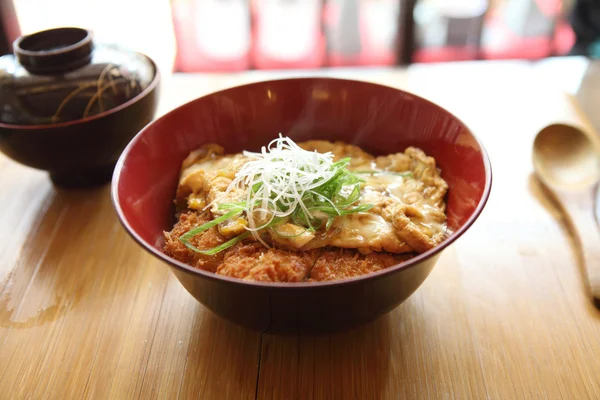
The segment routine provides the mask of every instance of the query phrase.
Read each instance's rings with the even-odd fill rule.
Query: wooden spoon
[[[590,291],[596,302],[600,301],[600,229],[595,217],[595,197],[598,183],[600,179],[600,156],[590,137],[574,126],[558,123],[547,126],[539,132],[535,139],[533,149],[533,164],[538,177],[556,196],[570,216],[574,228],[577,232],[583,253],[583,260],[587,274]]]

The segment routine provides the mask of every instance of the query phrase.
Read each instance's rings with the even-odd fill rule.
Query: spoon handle
[[[587,275],[589,287],[591,294],[595,299],[600,301],[600,227],[598,222],[595,217],[595,200],[596,188],[579,192],[564,192],[556,193],[570,217],[573,227],[577,234],[583,257],[583,262]]]

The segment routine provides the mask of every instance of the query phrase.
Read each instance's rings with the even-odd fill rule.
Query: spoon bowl
[[[552,124],[540,131],[534,142],[534,165],[538,174],[547,185],[555,189],[576,190],[582,190],[594,185],[600,180],[600,159],[593,143],[589,136],[574,126],[562,124]]]

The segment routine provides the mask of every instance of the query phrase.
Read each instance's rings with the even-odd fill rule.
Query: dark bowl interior
[[[160,75],[155,65],[156,74],[148,87],[136,97],[116,107],[88,118],[49,125],[16,125],[0,123],[0,151],[15,161],[30,167],[48,171],[54,183],[62,187],[83,187],[106,183],[111,179],[116,162],[124,149],[134,136],[154,118],[158,106]]]
[[[442,250],[464,233],[480,214],[487,200],[491,187],[491,166],[483,146],[461,121],[441,107],[414,95],[392,88],[364,82],[325,78],[305,78],[261,82],[217,92],[185,104],[153,122],[139,133],[124,151],[116,167],[112,190],[114,205],[124,227],[142,247],[167,263],[184,287],[200,302],[220,316],[249,328],[281,334],[315,334],[344,330],[370,321],[396,307],[416,290],[429,274]],[[252,283],[215,275],[186,266],[162,253],[163,231],[170,230],[174,221],[173,201],[181,163],[188,153],[205,143],[215,142],[224,146],[228,152],[258,149],[281,133],[299,141],[314,139],[340,140],[357,145],[377,155],[402,151],[408,146],[417,146],[436,158],[449,187],[447,200],[449,228],[454,232],[439,246],[401,265],[363,277],[328,283]]]

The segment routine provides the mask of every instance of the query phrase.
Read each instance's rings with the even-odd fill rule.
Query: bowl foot
[[[103,185],[111,181],[112,176],[115,164],[110,164],[112,165],[89,169],[80,169],[63,172],[50,172],[50,178],[55,186],[63,188],[83,188]]]

